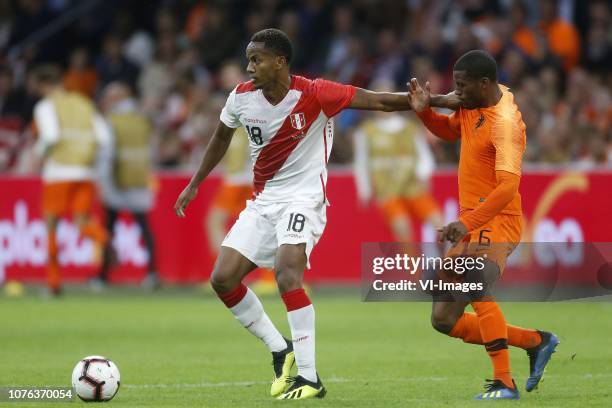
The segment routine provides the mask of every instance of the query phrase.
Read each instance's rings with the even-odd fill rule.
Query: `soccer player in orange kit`
[[[447,256],[486,256],[485,269],[498,278],[503,272],[507,258],[520,241],[522,229],[521,197],[518,191],[521,172],[521,163],[526,141],[525,124],[508,88],[497,83],[497,63],[486,51],[472,50],[460,57],[455,64],[453,71],[455,92],[461,104],[451,116],[435,113],[430,106],[429,82],[423,89],[415,78],[410,81],[410,98],[412,107],[428,129],[437,136],[450,142],[461,141],[460,159],[458,172],[460,211],[459,220],[451,223],[440,230],[440,240],[454,243]],[[519,393],[511,374],[508,344],[525,349],[530,359],[530,375],[525,386],[528,392],[536,388],[547,364],[559,341],[552,333],[508,325],[500,308],[490,295],[476,300],[438,300],[434,298],[431,319],[434,328],[444,334],[461,339],[467,343],[484,345],[493,365],[494,377],[485,387],[486,392],[477,395],[476,399],[494,400],[499,399],[519,399]],[[475,313],[463,311],[470,303]]]

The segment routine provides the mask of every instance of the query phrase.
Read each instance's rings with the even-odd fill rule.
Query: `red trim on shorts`
[[[311,302],[303,288],[299,288],[282,294],[282,298],[286,306],[288,312],[300,309],[307,306],[311,305]]]
[[[241,283],[233,290],[229,292],[223,293],[217,293],[218,296],[225,305],[229,308],[236,306],[246,295],[247,291],[247,287]]]

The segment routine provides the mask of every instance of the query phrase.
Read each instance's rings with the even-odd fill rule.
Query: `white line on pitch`
[[[162,388],[212,388],[249,386],[270,384],[270,381],[238,381],[234,382],[212,382],[190,383],[162,384],[122,384],[122,387],[133,389]],[[367,379],[332,377],[326,379],[324,383],[349,383],[347,382],[371,383],[390,382],[395,383],[399,382],[426,381],[448,381],[451,377],[434,376],[429,377],[398,377],[390,379],[375,378]],[[556,377],[588,379],[612,377],[612,373],[597,373],[595,374],[588,373],[584,374],[566,374],[562,375],[558,374],[546,374],[547,378]]]
[[[137,389],[148,388],[212,388],[238,386],[249,386],[270,384],[270,381],[240,381],[236,382],[210,382],[194,383],[190,384],[186,383],[166,384],[138,384],[124,385],[124,387]],[[330,377],[325,380],[326,383],[368,382],[395,382],[418,381],[442,381],[449,379],[446,377],[416,377],[404,378],[382,379],[351,379],[336,377]]]

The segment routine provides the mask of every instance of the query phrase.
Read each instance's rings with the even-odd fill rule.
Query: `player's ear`
[[[277,56],[275,59],[275,64],[277,69],[279,69],[283,67],[286,63],[286,58],[283,56]]]

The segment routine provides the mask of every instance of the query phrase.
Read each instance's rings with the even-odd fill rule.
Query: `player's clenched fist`
[[[198,192],[198,188],[189,184],[182,192],[179,196],[175,204],[174,209],[177,216],[181,217],[185,217],[184,210],[190,202],[194,199]]]

